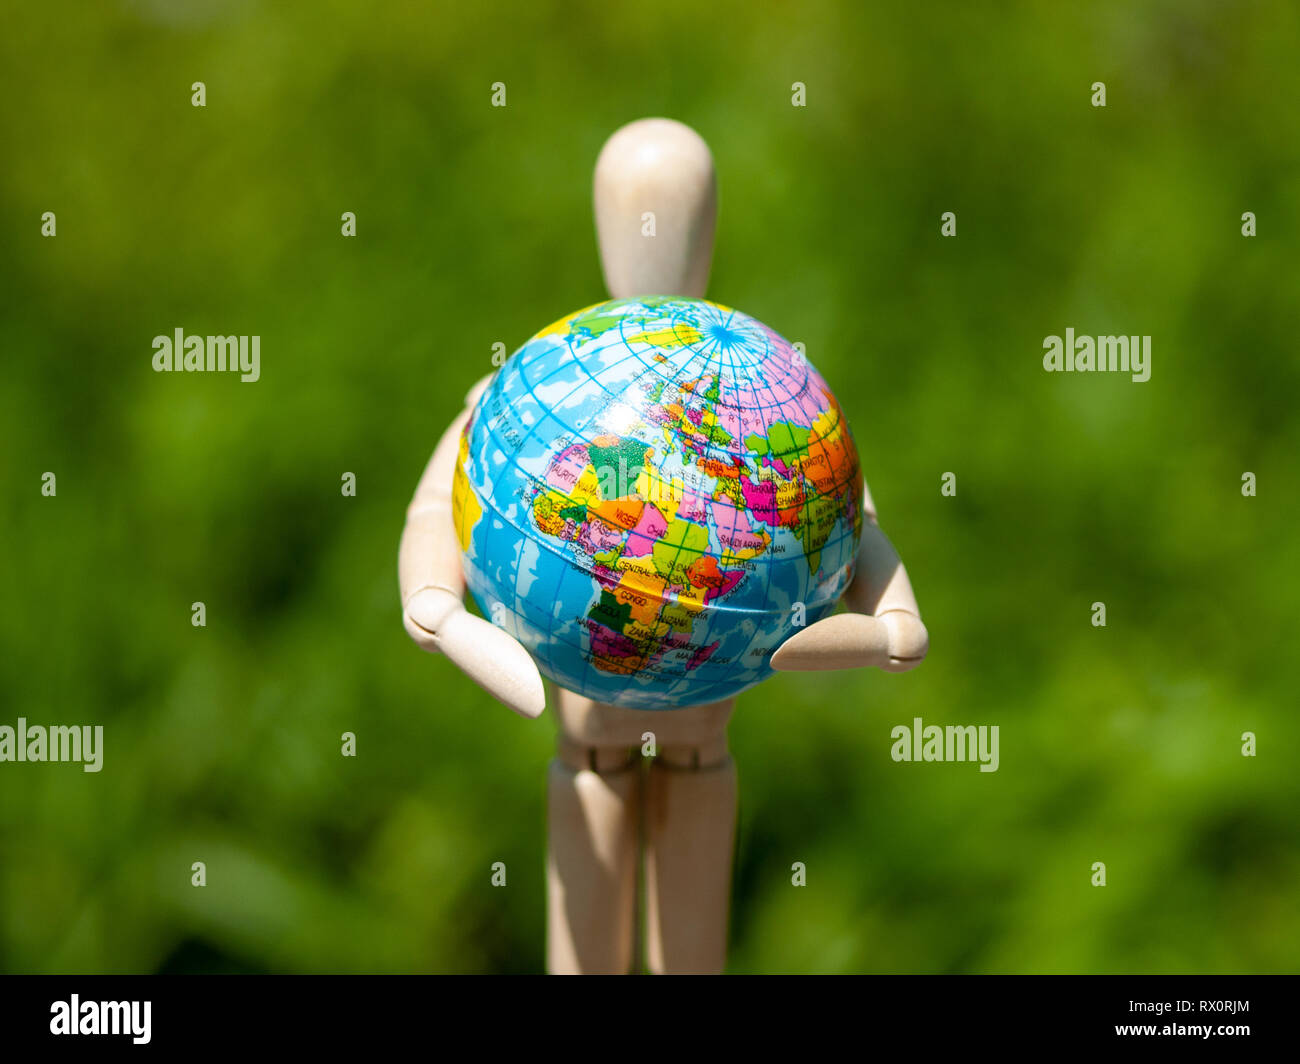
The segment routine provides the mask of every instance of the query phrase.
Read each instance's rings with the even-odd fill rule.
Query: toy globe
[[[861,527],[861,480],[855,444],[840,407],[821,376],[785,339],[753,317],[711,302],[669,296],[608,301],[571,314],[538,333],[505,363],[480,398],[462,435],[453,488],[453,512],[468,587],[482,614],[515,637],[554,683],[600,702],[644,710],[673,709],[732,697],[769,676],[772,652],[795,630],[830,613],[853,576]]]

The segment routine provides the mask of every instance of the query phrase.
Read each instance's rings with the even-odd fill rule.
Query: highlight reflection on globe
[[[840,407],[817,371],[777,333],[742,313],[707,301],[666,296],[604,302],[566,317],[538,333],[507,361],[481,397],[462,436],[453,490],[454,514],[468,586],[481,611],[527,647],[542,673],[557,684],[597,700],[638,709],[671,709],[731,697],[770,675],[770,655],[796,628],[829,614],[852,578],[861,528],[861,480],[856,448]]]

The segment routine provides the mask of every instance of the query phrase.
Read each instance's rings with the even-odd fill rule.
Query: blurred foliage
[[[720,171],[719,241],[709,293],[802,342],[849,412],[883,523],[907,562],[932,635],[931,658],[914,674],[780,675],[744,697],[730,730],[742,785],[730,968],[739,971],[1295,971],[1300,951],[1296,627],[1300,169],[1300,17],[1294,3],[902,4],[392,4],[123,1],[11,9],[0,42],[0,270],[0,476],[5,492],[0,723],[103,723],[106,763],[98,776],[71,765],[0,764],[0,969],[12,971],[538,971],[544,954],[544,775],[554,724],[518,720],[402,633],[394,569],[404,509],[434,442],[492,353],[603,294],[590,217],[590,167],[610,131],[648,113],[681,118],[709,139]],[[174,329],[262,336],[262,381],[151,372],[151,337]],[[1153,335],[1152,380],[1043,373],[1042,339],[1065,331]],[[891,762],[889,730],[912,720],[1001,726],[1001,770]],[[508,107],[488,106],[493,81],[508,84]],[[58,473],[58,497],[40,497],[43,471]],[[488,886],[496,860],[510,869],[507,889]],[[189,886],[194,860],[207,862],[208,887]],[[356,211],[358,236],[340,237],[342,211]],[[1091,602],[1107,603],[1109,627],[1091,626]],[[1257,213],[1259,236],[1241,237],[1242,211]],[[1259,497],[1241,497],[1244,470],[1258,474]],[[357,732],[359,757],[339,756],[346,730]],[[794,860],[807,863],[808,887],[790,887]],[[57,238],[39,236],[45,210],[57,212]],[[940,497],[942,472],[957,473],[957,497]],[[207,108],[190,106],[193,81],[207,83]],[[358,475],[356,499],[339,494],[343,471]],[[806,82],[808,107],[791,107],[792,82]],[[189,624],[195,600],[207,602],[208,627]],[[1108,107],[1088,104],[1096,80],[1107,83]],[[1258,733],[1258,757],[1240,756],[1246,730]],[[938,232],[946,210],[958,214],[956,239]]]

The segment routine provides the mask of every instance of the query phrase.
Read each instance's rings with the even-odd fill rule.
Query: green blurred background
[[[627,120],[661,113],[690,123],[711,143],[720,175],[720,231],[709,293],[802,342],[850,415],[882,522],[907,562],[933,641],[919,671],[778,676],[743,698],[730,730],[742,788],[729,969],[738,972],[1275,972],[1300,968],[1296,627],[1300,170],[1300,18],[1293,3],[937,4],[543,4],[145,3],[13,7],[0,37],[1,477],[3,483],[0,723],[104,724],[105,768],[0,763],[0,969],[8,971],[538,971],[544,948],[544,776],[555,725],[517,719],[403,634],[394,571],[404,509],[435,441],[501,340],[511,350],[558,316],[604,297],[591,220],[590,173],[603,139]],[[151,372],[151,337],[175,330],[262,336],[262,380]],[[1065,331],[1153,335],[1152,380],[1043,373],[1042,340]],[[912,721],[1000,725],[1001,770],[890,761],[890,728]],[[57,212],[57,238],[40,237],[41,212]],[[957,213],[957,238],[940,237],[940,213]],[[494,81],[507,83],[507,108],[488,106]],[[57,472],[58,497],[40,496],[42,472]],[[358,757],[340,757],[342,732],[357,733]],[[340,236],[341,212],[357,213],[356,239]],[[791,887],[791,862],[807,864],[808,887]],[[1108,107],[1090,106],[1092,82],[1106,82]],[[1241,496],[1242,472],[1258,475],[1258,498]],[[1242,732],[1258,734],[1258,757],[1241,756]],[[508,887],[489,885],[494,861],[507,863]],[[791,107],[792,82],[807,83],[807,107]],[[1106,602],[1108,627],[1091,626],[1092,602]],[[1245,210],[1257,213],[1258,237],[1240,235]],[[1091,886],[1092,862],[1106,862],[1108,886]],[[189,885],[196,860],[207,862],[207,887]]]

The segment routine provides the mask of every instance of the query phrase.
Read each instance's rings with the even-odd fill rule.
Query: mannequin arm
[[[896,551],[877,523],[876,513],[869,489],[864,482],[864,519],[856,574],[843,599],[849,611],[828,617],[795,633],[778,648],[771,660],[773,668],[783,671],[807,671],[877,666],[889,672],[904,672],[922,662],[928,650],[928,636],[907,573]]]
[[[408,510],[399,550],[399,581],[404,626],[413,640],[425,651],[444,653],[474,681],[514,711],[532,719],[546,708],[542,679],[530,655],[511,635],[464,609],[465,582],[452,517],[451,489],[462,431],[489,378],[482,379],[466,397],[466,410],[456,417],[443,434],[421,478]]]

